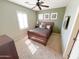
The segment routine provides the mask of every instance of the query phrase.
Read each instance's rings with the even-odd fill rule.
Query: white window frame
[[[27,14],[22,12],[17,12],[17,14],[19,26],[20,29],[27,29],[28,27],[28,21]]]

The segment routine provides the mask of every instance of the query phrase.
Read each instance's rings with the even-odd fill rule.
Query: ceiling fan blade
[[[41,0],[36,0],[39,2]]]
[[[39,2],[40,5],[44,3],[45,2],[40,1],[42,2]]]
[[[33,10],[36,6],[33,6],[35,7],[32,7]]]
[[[43,7],[48,7],[50,6],[44,5],[40,5]]]
[[[38,7],[41,11],[41,7],[39,6]]]

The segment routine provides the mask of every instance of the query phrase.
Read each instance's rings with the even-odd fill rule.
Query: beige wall
[[[57,19],[52,21],[55,23],[54,24],[54,32],[58,32],[57,33],[61,31],[61,28],[64,15],[65,11],[65,7],[60,7],[62,8],[55,8],[47,10],[45,10],[37,12],[37,15],[43,13],[43,14],[46,13],[58,13]]]
[[[62,44],[64,55],[64,57],[68,57],[67,56],[69,52],[69,47],[68,46],[70,42],[70,46],[71,45],[70,41],[71,42],[70,40],[74,40],[73,39],[75,35],[76,34],[73,34],[75,23],[76,25],[76,19],[75,19],[77,14],[75,13],[79,13],[77,11],[79,4],[79,0],[71,0],[66,9],[65,16],[71,16],[71,17],[68,28],[66,31],[63,27],[63,23],[62,26],[62,30],[61,31],[62,35],[61,33],[62,39]],[[65,19],[64,18],[64,20],[65,20]],[[64,21],[63,20],[63,22],[64,22]],[[75,33],[76,33],[76,32],[75,31]]]
[[[15,40],[19,39],[22,35],[23,37],[22,33],[23,35],[24,30],[20,30],[19,28],[17,15],[17,11],[19,11],[27,14],[28,16],[29,29],[30,28],[34,28],[34,27],[36,23],[36,15],[35,11],[33,11],[29,9],[23,7],[15,4],[7,1],[5,0],[0,0],[0,35],[5,34],[6,34],[11,37]],[[25,32],[27,30],[26,28]]]

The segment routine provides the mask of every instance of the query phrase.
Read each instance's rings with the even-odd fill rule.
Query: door
[[[77,36],[75,40],[76,40],[74,44],[71,52],[70,57],[69,59],[79,59],[79,30]]]

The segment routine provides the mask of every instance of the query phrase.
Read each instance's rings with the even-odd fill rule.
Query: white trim
[[[75,23],[78,15],[79,13],[79,7],[77,8],[76,14],[74,18],[75,20],[72,26],[70,34],[69,34],[69,38],[68,38],[67,44],[64,53],[63,53],[63,58],[65,56],[65,53],[68,54],[69,51],[67,52],[67,49],[69,48],[68,45],[70,41],[71,36],[74,26]],[[67,52],[67,53],[66,52]]]

